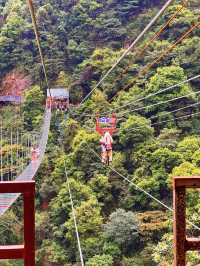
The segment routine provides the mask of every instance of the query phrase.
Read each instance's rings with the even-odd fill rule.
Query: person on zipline
[[[100,140],[101,150],[101,159],[102,163],[106,163],[107,154],[106,147],[104,140],[104,139],[103,135]]]
[[[111,163],[112,161],[112,147],[113,141],[112,137],[108,131],[106,132],[105,133],[103,139],[104,144],[106,149],[106,161],[109,166],[110,161]]]

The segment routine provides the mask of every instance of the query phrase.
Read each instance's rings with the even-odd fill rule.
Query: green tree
[[[183,158],[181,154],[177,152],[171,151],[167,148],[162,148],[158,149],[152,154],[151,159],[151,168],[153,179],[154,177],[157,183],[158,181],[159,186],[159,190],[162,196],[169,192],[166,188],[167,188],[167,180],[168,176],[171,172],[174,167],[179,165],[183,160]]]
[[[181,141],[178,143],[176,151],[179,152],[186,161],[191,161],[192,159],[193,154],[200,148],[200,137],[196,136],[190,136],[186,137]]]
[[[179,83],[187,79],[186,74],[185,76],[184,71],[181,67],[171,65],[173,66],[159,68],[157,69],[157,73],[153,76],[147,84],[145,91],[147,95],[150,94],[156,93],[161,90]],[[160,93],[145,100],[145,104],[149,104],[147,105],[153,104],[164,101],[172,100],[174,98],[182,96],[191,93],[192,91],[191,87],[187,84],[183,84],[181,85],[176,87],[176,88]],[[183,102],[179,100],[174,100],[176,101],[166,103],[158,106],[153,106],[148,108],[146,112],[157,113],[163,111],[170,111],[174,109],[175,105],[177,110],[179,106],[182,107]],[[184,102],[186,104],[188,104],[194,101],[196,97],[194,95],[190,95],[190,96],[185,97]],[[183,110],[182,115],[185,114]]]
[[[96,150],[99,148],[99,136],[95,133],[90,134],[88,133],[84,130],[79,130],[79,131],[73,141],[72,148],[73,146],[73,158],[74,164],[77,168],[79,170],[83,172],[85,176],[85,177],[89,178],[93,176],[95,171],[99,168],[99,159],[95,153],[94,152],[100,153]],[[90,171],[87,170],[90,169]]]
[[[58,234],[62,232],[59,231],[60,225],[65,223],[66,222],[66,218],[69,217],[69,213],[71,212],[71,206],[67,182],[64,182],[60,189],[58,194],[56,198],[54,198],[51,204],[51,215],[53,223],[55,224],[58,231]],[[80,181],[70,178],[69,180],[71,192],[74,197],[73,198],[74,206],[77,207],[81,206],[82,202],[86,202],[91,199],[95,199],[95,197],[90,187],[81,183]]]
[[[34,86],[29,90],[25,92],[23,108],[24,120],[27,128],[31,130],[40,124],[42,120],[44,96],[39,86]]]
[[[101,234],[102,236],[101,228],[103,220],[103,219],[100,213],[100,208],[98,203],[96,199],[92,198],[87,201],[82,202],[80,206],[75,209],[77,222],[78,224],[78,229],[81,241],[82,248],[84,255],[85,253],[85,258],[87,258],[93,256],[99,252],[100,251],[101,241]],[[76,247],[76,240],[74,237],[75,228],[74,227],[74,221],[72,215],[70,215],[70,219],[65,223],[65,227],[67,231],[66,235],[66,239],[70,242],[73,247]]]
[[[40,259],[43,263],[48,261],[48,263],[52,263],[51,264],[56,266],[63,265],[66,261],[68,256],[67,255],[66,251],[61,247],[59,243],[51,240],[44,240],[41,248],[39,251],[39,255]]]
[[[63,133],[63,142],[65,151],[68,152],[72,150],[72,148],[73,140],[78,132],[79,128],[80,130],[78,122],[70,118],[62,123]]]
[[[66,73],[63,71],[62,70],[59,74],[55,84],[56,86],[61,87],[59,86],[66,88],[67,90],[70,85],[71,81],[71,76],[67,73]]]
[[[150,123],[148,120],[143,117],[133,115],[129,117],[127,121],[121,124],[119,132],[119,138],[120,142],[126,150],[131,148],[135,150],[145,141],[146,142],[153,138],[153,128],[151,128]]]
[[[155,250],[152,255],[153,259],[157,264],[157,265],[162,266],[171,266],[173,263],[173,252],[172,254],[173,246],[172,247],[173,240],[173,236],[169,234],[165,234],[162,238],[162,239],[155,248]]]
[[[113,264],[113,260],[111,256],[109,255],[97,255],[92,258],[87,261],[89,262],[86,262],[86,266],[112,266]]]
[[[101,175],[96,175],[95,177],[91,178],[88,184],[91,187],[95,194],[99,202],[107,203],[112,200],[111,193],[111,185],[108,179],[108,177],[100,174]]]
[[[121,247],[125,248],[129,245],[128,244],[132,243],[138,238],[138,234],[139,226],[137,219],[134,213],[130,212],[126,212],[126,211],[122,209],[118,209],[117,211],[112,213],[109,217],[109,221],[104,225],[104,233],[106,238],[120,245]]]

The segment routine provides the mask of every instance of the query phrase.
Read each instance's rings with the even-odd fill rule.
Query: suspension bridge
[[[43,124],[42,127],[41,131],[41,135],[38,147],[39,149],[39,156],[36,160],[32,160],[24,170],[15,180],[18,181],[24,181],[33,180],[40,166],[43,159],[48,139],[49,129],[50,129],[51,113],[51,108],[46,107]],[[17,199],[20,195],[21,194],[16,194],[12,193],[12,194],[7,193],[5,194],[0,194],[0,215],[3,215],[11,206]]]

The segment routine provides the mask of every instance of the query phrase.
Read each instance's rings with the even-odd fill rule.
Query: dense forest
[[[183,82],[200,74],[200,24],[171,50],[171,46],[194,25],[200,21],[200,0],[183,1],[179,0],[173,2],[145,35],[136,48],[131,50],[103,82],[82,105],[78,105],[135,39],[166,1],[158,0],[33,0],[50,87],[67,87],[70,92],[71,109],[66,113],[53,111],[48,144],[44,160],[35,178],[37,188],[36,203],[37,266],[81,266],[70,202],[67,179],[69,179],[75,210],[83,255],[86,266],[171,266],[173,262],[172,212],[142,192],[138,187],[144,190],[168,206],[172,208],[172,176],[200,176],[200,116],[199,99],[200,77],[187,82]],[[1,105],[0,113],[4,131],[9,132],[11,127],[25,132],[29,136],[37,135],[41,126],[45,107],[46,85],[28,7],[25,0],[0,0],[0,95],[16,93],[25,99],[21,105]],[[117,116],[117,130],[113,137],[113,161],[110,168],[103,165],[97,155],[101,152],[99,142],[100,137],[95,131],[95,114],[111,116],[114,111]],[[20,243],[23,237],[22,200],[18,200],[15,205],[0,218],[0,244],[13,244]],[[187,219],[200,227],[200,190],[189,190],[187,194]],[[200,254],[196,252],[188,252],[187,266],[200,266]],[[11,150],[8,135],[2,141],[4,163]],[[23,262],[15,261],[1,261],[0,266],[20,266]],[[188,224],[188,235],[198,237],[199,231]],[[152,38],[174,14],[173,19],[153,41]],[[25,157],[18,155],[19,164],[27,164]],[[26,152],[25,140],[17,149]],[[15,172],[16,176],[20,171],[21,167]],[[10,175],[5,171],[5,179]],[[162,56],[167,49],[167,54]],[[127,182],[126,177],[132,182]]]

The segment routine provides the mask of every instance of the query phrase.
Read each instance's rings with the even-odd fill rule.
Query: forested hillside
[[[103,82],[80,106],[78,105],[88,94],[150,21],[166,1],[158,0],[33,0],[50,87],[63,86],[69,88],[71,107],[67,113],[53,111],[50,134],[45,158],[35,179],[37,184],[36,213],[37,266],[80,266],[80,261],[67,181],[69,179],[85,266],[173,266],[173,249],[172,212],[163,205],[172,206],[172,176],[200,176],[200,113],[199,102],[200,78],[196,77],[200,72],[200,23],[200,0],[182,1],[178,0],[173,2],[145,35],[136,48],[131,50]],[[14,92],[25,97],[22,106],[1,106],[0,112],[4,131],[12,127],[31,132],[40,128],[45,106],[46,85],[28,7],[25,0],[0,0],[0,95],[7,95]],[[101,152],[99,141],[100,137],[95,131],[95,116],[97,112],[102,116],[111,116],[114,112],[117,117],[117,131],[113,136],[113,161],[110,167],[106,167],[99,158]],[[0,218],[0,244],[15,244],[21,241],[23,229],[22,220],[22,201],[20,200]],[[191,222],[200,227],[200,192],[196,190],[188,190],[187,217]],[[200,262],[200,254],[196,252],[189,252],[187,266],[198,266]],[[198,237],[199,231],[188,224],[188,235]],[[6,261],[0,262],[2,266],[19,266],[21,262]],[[4,153],[5,159],[10,150],[9,146],[5,140],[2,145],[6,146]],[[193,25],[197,25],[182,40],[177,42]],[[162,203],[161,204],[147,195],[148,192]],[[170,23],[160,31],[163,26],[172,16]],[[159,30],[159,36],[152,39]],[[184,82],[191,77],[190,82]]]

